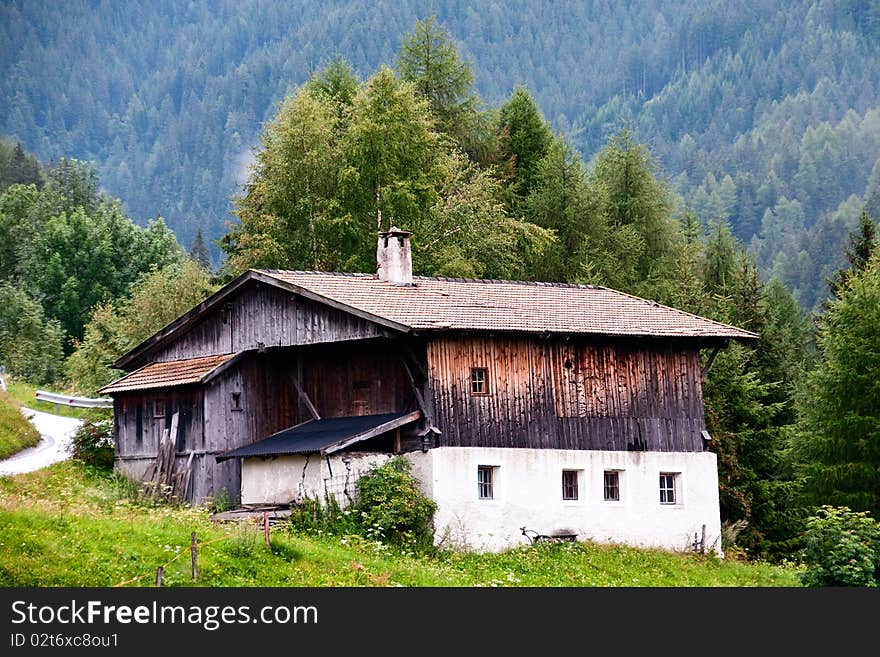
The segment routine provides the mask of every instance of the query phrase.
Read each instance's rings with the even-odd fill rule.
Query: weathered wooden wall
[[[305,351],[302,363],[304,388],[321,417],[338,417],[352,415],[365,415],[410,410],[413,402],[412,388],[402,368],[400,346],[389,342],[375,342],[368,344],[353,344],[314,348]]]
[[[194,450],[198,455],[205,447],[203,392],[196,386],[179,387],[118,394],[114,400],[114,433],[117,459],[121,460],[121,471],[128,473],[137,473],[138,477],[156,457],[160,440],[166,428],[170,429],[174,412],[178,412],[178,430],[176,440],[176,467],[184,467],[189,453]],[[164,403],[164,415],[154,418],[154,405],[158,400]],[[194,457],[193,474],[203,467],[204,455]],[[190,501],[197,490],[198,483],[194,478],[189,493]]]
[[[115,401],[117,455],[129,461],[154,460],[162,432],[176,409],[180,411],[179,423],[181,439],[178,444],[178,465],[183,466],[189,451],[196,451],[192,466],[190,499],[197,502],[225,491],[231,501],[236,502],[240,493],[240,464],[237,459],[216,463],[216,455],[257,441],[312,417],[297,391],[297,381],[323,418],[411,410],[415,407],[412,387],[401,366],[399,345],[381,340],[370,341],[291,348],[271,348],[262,353],[251,353],[201,388],[192,386],[118,395]],[[166,405],[165,417],[152,418],[154,400],[163,400]],[[237,409],[233,394],[238,396]]]
[[[126,458],[155,458],[164,429],[170,427],[173,413],[178,411],[178,451],[204,448],[202,391],[193,385],[175,388],[142,391],[134,393],[121,393],[114,398],[114,427],[117,455]],[[164,402],[164,415],[154,418],[154,404],[158,401]]]
[[[215,354],[235,353],[246,350],[281,346],[315,344],[381,336],[382,330],[378,325],[329,307],[258,282],[246,288],[202,319],[170,343],[157,349],[147,360],[166,361]]]
[[[704,427],[699,350],[676,342],[644,341],[563,341],[524,337],[444,337],[429,342],[427,359],[442,445],[576,449],[677,451],[704,451],[701,431]],[[471,368],[487,368],[489,380],[489,395],[472,395],[470,388]]]

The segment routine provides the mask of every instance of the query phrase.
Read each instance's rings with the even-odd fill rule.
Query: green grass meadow
[[[414,554],[354,535],[304,534],[279,524],[271,528],[271,547],[266,547],[262,529],[252,522],[214,523],[205,509],[153,505],[142,500],[132,483],[68,460],[31,474],[0,478],[0,586],[154,586],[157,566],[164,566],[163,586],[289,586],[312,587],[353,586],[458,587],[498,586],[565,587],[799,587],[795,567],[721,560],[714,557],[583,543],[550,544],[524,547],[496,554],[444,551],[428,554]],[[190,537],[194,530],[199,541],[199,579],[191,579]]]

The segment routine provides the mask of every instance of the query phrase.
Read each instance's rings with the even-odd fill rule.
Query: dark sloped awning
[[[320,453],[324,455],[333,453],[358,442],[363,441],[419,420],[422,416],[420,411],[401,413],[393,413],[359,416],[350,416],[312,420],[281,431],[255,443],[220,454],[215,458],[218,462],[232,458],[249,457],[265,457],[282,455]]]

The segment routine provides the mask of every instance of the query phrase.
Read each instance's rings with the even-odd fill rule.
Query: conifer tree
[[[866,210],[862,210],[859,219],[859,224],[856,230],[850,232],[848,245],[845,252],[849,267],[838,270],[831,279],[827,281],[829,289],[834,297],[839,297],[841,290],[845,287],[848,280],[853,274],[863,271],[876,247],[877,243],[876,225],[874,219],[868,214]]]
[[[867,511],[880,518],[880,375],[880,254],[875,250],[862,270],[853,270],[838,290],[838,296],[828,304],[827,310],[819,319],[818,347],[820,352],[820,362],[807,376],[798,396],[799,419],[794,439],[794,453],[798,472],[804,477],[806,502],[813,505],[847,506],[854,511]]]
[[[439,129],[448,134],[461,138],[476,108],[477,99],[472,89],[473,75],[469,64],[461,59],[448,32],[436,22],[435,17],[431,16],[427,20],[417,21],[412,31],[404,37],[397,58],[396,69],[402,79],[412,83],[419,94],[427,100],[432,114],[437,120]]]
[[[524,199],[533,188],[541,161],[545,158],[552,143],[553,137],[552,131],[542,115],[535,101],[524,87],[519,86],[499,110],[499,129],[503,135],[506,154],[512,161],[515,176],[510,187],[515,199]]]
[[[197,231],[190,250],[189,255],[195,260],[207,271],[211,271],[212,265],[209,251],[204,240],[201,226],[198,226]]]

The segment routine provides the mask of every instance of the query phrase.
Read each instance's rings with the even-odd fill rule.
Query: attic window
[[[165,417],[165,400],[155,400],[153,404],[153,418],[161,418]]]
[[[489,394],[488,385],[488,372],[487,368],[471,368],[471,392],[475,395],[485,395]]]
[[[242,411],[241,402],[241,392],[231,392],[231,411]]]

